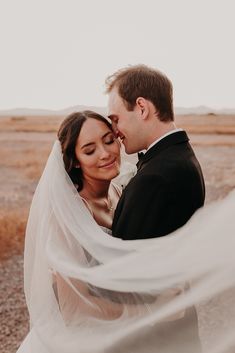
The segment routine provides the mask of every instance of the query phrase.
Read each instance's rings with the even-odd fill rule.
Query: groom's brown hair
[[[131,66],[117,71],[106,79],[106,93],[110,93],[115,88],[117,89],[118,93],[123,100],[126,107],[129,111],[133,110],[136,104],[136,100],[138,97],[142,97],[152,102],[156,109],[160,121],[174,121],[173,98],[173,87],[171,81],[160,71],[149,67],[145,65],[137,65],[135,66]]]

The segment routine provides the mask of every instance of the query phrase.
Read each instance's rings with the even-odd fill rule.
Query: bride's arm
[[[153,300],[145,302],[145,300],[141,303],[136,301],[132,303],[129,300],[129,303],[125,302],[125,296],[121,297],[124,299],[124,303],[119,303],[112,300],[112,295],[110,295],[110,299],[93,295],[91,293],[88,285],[81,281],[69,279],[69,283],[57,273],[55,276],[56,280],[57,294],[57,298],[62,315],[66,323],[69,323],[83,316],[105,320],[112,320],[120,318],[125,309],[128,316],[134,316],[138,314],[155,311],[156,309],[160,308],[166,303],[184,292],[181,288],[174,288],[164,291],[161,295],[157,295],[152,297]],[[185,316],[185,310],[179,310],[175,314],[160,320],[163,321],[175,321]]]
[[[105,320],[111,320],[119,318],[123,314],[124,305],[122,304],[116,303],[104,298],[102,298],[95,296],[90,293],[88,285],[78,280],[72,279],[68,279],[68,283],[59,273],[54,274],[54,279],[56,284],[57,292],[57,298],[60,309],[65,322],[69,322],[74,319],[76,315],[82,315],[89,316],[95,318],[99,318]]]

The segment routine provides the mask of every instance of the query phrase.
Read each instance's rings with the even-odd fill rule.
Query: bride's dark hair
[[[66,117],[64,121],[62,122],[57,134],[59,140],[61,145],[65,169],[78,191],[78,192],[82,190],[83,186],[83,176],[82,169],[77,167],[79,161],[77,160],[75,152],[76,143],[80,133],[82,127],[85,121],[90,118],[95,119],[104,123],[108,126],[109,129],[112,129],[111,125],[108,120],[101,115],[93,111],[87,110],[85,111],[75,112]]]

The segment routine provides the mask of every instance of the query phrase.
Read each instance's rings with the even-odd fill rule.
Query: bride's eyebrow
[[[95,144],[95,142],[90,142],[86,144],[81,147],[83,149],[84,148]],[[114,133],[111,131],[106,132],[101,138],[102,139],[103,139],[108,135],[111,133],[112,134]]]
[[[96,144],[93,142],[89,142],[91,143],[88,143],[82,146],[81,149],[83,149],[83,148]]]
[[[113,132],[111,130],[109,131],[102,136],[102,140],[103,139],[110,134],[114,135],[113,134]]]

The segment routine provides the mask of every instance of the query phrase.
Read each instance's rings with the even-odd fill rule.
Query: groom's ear
[[[145,98],[141,97],[138,97],[136,100],[136,105],[139,110],[140,114],[142,119],[146,120],[149,114],[149,106],[148,102]]]

